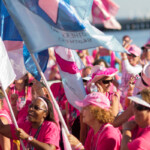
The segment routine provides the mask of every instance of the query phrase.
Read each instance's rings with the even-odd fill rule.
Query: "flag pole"
[[[4,93],[6,100],[7,103],[11,114],[12,119],[16,128],[18,128],[18,125],[16,119],[14,115],[14,112],[13,111],[10,103],[6,92],[3,87],[2,85],[2,89]],[[22,140],[20,140],[21,145],[23,149],[24,150],[25,150],[25,148],[24,144]]]
[[[42,71],[33,53],[30,53],[33,60],[34,61],[37,68],[44,82],[49,93],[51,97],[55,107],[58,113],[58,114],[60,121],[61,122],[64,129],[67,135],[68,133],[69,135],[69,131],[65,122],[62,115],[58,105],[51,91],[46,79],[43,72]]]

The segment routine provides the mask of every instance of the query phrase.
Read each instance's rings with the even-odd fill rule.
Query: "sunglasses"
[[[134,57],[138,57],[136,55],[132,54],[127,54],[128,56],[136,58]]]
[[[47,111],[44,109],[40,108],[36,105],[30,104],[29,107],[30,110],[31,108],[37,111],[40,110],[42,110]]]
[[[105,84],[110,84],[108,83],[113,82],[113,79],[109,80],[102,80],[102,83]]]
[[[150,110],[150,108],[147,107],[136,103],[134,103],[134,108],[139,111],[148,110]]]

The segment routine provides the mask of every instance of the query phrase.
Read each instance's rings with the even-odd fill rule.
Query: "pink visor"
[[[99,107],[103,109],[109,109],[110,107],[110,102],[108,98],[102,93],[98,92],[94,92],[89,94],[81,101],[75,101],[75,104],[80,107],[84,107],[90,105],[91,104]]]
[[[97,70],[96,72],[92,74],[92,78],[91,82],[95,82],[94,83],[103,78],[104,77],[111,77],[116,76],[114,75],[118,73],[118,70],[115,68],[104,68],[100,70]]]

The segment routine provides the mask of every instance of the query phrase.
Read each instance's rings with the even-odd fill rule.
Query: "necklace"
[[[105,124],[101,126],[98,132],[98,135],[96,140],[96,144],[94,146],[94,140],[93,142],[94,138],[94,134],[92,137],[91,143],[91,147],[90,150],[97,150],[97,146],[98,144],[99,138],[101,134],[104,130],[105,129],[109,126],[113,126],[110,124]]]

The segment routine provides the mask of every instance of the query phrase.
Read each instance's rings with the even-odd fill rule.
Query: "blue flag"
[[[33,60],[28,50],[24,44],[23,48],[24,64],[26,68],[26,70],[32,74],[35,78],[36,79],[39,81],[40,81],[41,77]],[[46,70],[49,57],[48,50],[44,50],[44,51],[37,53],[34,54],[35,58],[36,58],[38,63],[39,63],[40,66],[42,71],[44,72]]]
[[[7,11],[6,7],[5,7],[3,2],[1,1],[3,0],[0,0],[0,35],[3,41],[6,40],[12,40],[13,38],[13,41],[22,41],[22,39],[18,31],[15,26],[15,25],[10,16],[8,12]]]
[[[80,1],[74,0],[20,0],[3,0],[7,9],[16,25],[17,28],[27,47],[30,52],[38,52],[48,48],[49,47],[58,46],[58,45],[73,49],[81,49],[94,48],[100,46],[102,46],[110,50],[118,51],[123,52],[125,51],[121,44],[112,36],[108,36],[101,32],[89,23],[87,18],[90,13],[93,0],[84,0]]]

